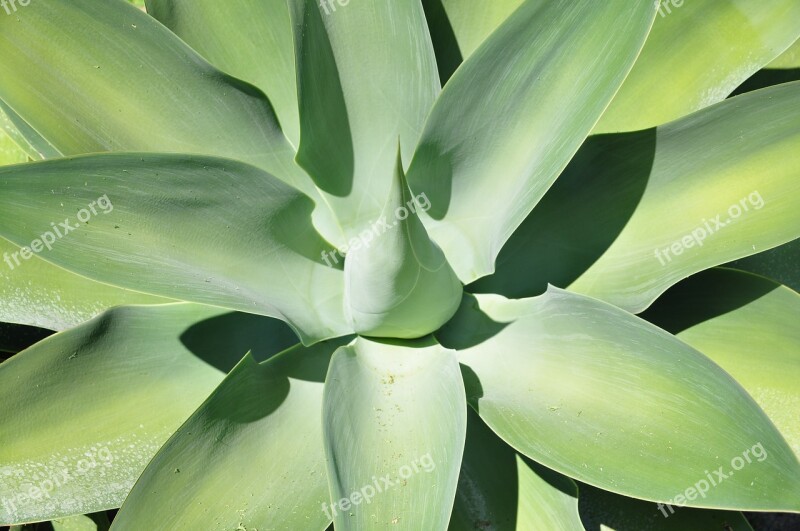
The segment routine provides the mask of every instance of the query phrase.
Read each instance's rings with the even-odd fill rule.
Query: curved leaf
[[[321,416],[323,383],[331,355],[340,342],[322,343],[310,348],[295,347],[259,365],[248,355],[154,457],[129,495],[113,523],[113,530],[168,529],[217,529],[324,530],[331,521],[320,508],[327,499]]]
[[[28,164],[0,169],[0,235],[19,245],[39,246],[40,257],[98,281],[153,294],[244,311],[280,317],[292,325],[306,342],[350,333],[341,311],[344,285],[342,271],[323,265],[321,257],[326,245],[309,221],[313,203],[305,196],[257,168],[229,160],[186,155],[102,154]],[[40,245],[47,232],[53,242],[50,250]],[[18,267],[29,266],[21,253]]]
[[[323,426],[332,504],[324,508],[333,519],[335,527],[342,530],[360,529],[445,530],[455,495],[459,466],[463,453],[466,428],[466,405],[463,386],[454,354],[429,340],[391,344],[359,338],[352,345],[339,349],[332,359],[324,390]]]
[[[458,349],[470,402],[494,431],[520,452],[554,470],[606,490],[634,497],[688,506],[783,511],[800,511],[800,463],[766,415],[729,375],[698,352],[662,330],[607,303],[553,288],[538,298],[513,301],[494,296],[467,297],[456,317],[437,335],[444,346]]]
[[[38,521],[118,507],[143,469],[163,443],[219,383],[244,352],[251,350],[264,358],[296,340],[283,322],[196,305],[173,304],[169,305],[118,308],[72,330],[51,336],[0,365],[0,426],[0,500],[0,523]]]
[[[379,215],[391,188],[399,138],[403,160],[410,161],[425,119],[440,89],[435,58],[420,1],[379,1],[342,3],[334,0],[290,0],[290,10],[294,26],[298,79],[301,137],[297,160],[310,174],[338,219],[347,239],[354,237]]]
[[[713,269],[688,278],[664,294],[651,309],[641,316],[669,331],[713,360],[735,378],[764,410],[800,459],[800,421],[797,414],[800,409],[800,332],[797,325],[800,314],[800,295],[790,289],[758,276],[730,269]]]
[[[617,0],[598,2],[576,2],[557,0],[548,3],[528,2],[515,11],[453,75],[432,110],[407,176],[413,192],[426,194],[433,206],[423,218],[433,239],[441,246],[460,279],[465,283],[492,272],[499,249],[544,194],[586,137],[630,69],[645,39],[655,13],[652,3]]]
[[[5,133],[10,136],[14,143],[21,149],[33,160],[39,160],[45,158],[52,158],[61,156],[61,153],[35,131],[10,108],[0,99],[0,126]],[[25,159],[18,162],[26,161]]]
[[[148,13],[166,26],[216,67],[238,78],[251,83],[258,87],[267,95],[274,106],[284,132],[294,145],[299,145],[299,125],[294,53],[291,26],[286,0],[240,0],[236,2],[222,2],[215,0],[147,0]]]
[[[253,87],[223,74],[208,64],[184,43],[151,17],[123,2],[97,2],[93,0],[36,0],[13,16],[0,16],[0,69],[5,73],[0,80],[0,98],[26,122],[65,155],[107,151],[177,152],[229,157],[259,166],[311,196],[315,193],[310,179],[293,163],[294,150],[282,133],[271,105],[261,92]]]
[[[21,248],[4,239],[0,238],[0,288],[0,321],[35,326],[52,330],[66,330],[86,321],[112,307],[121,305],[170,303],[175,301],[98,283],[55,266],[35,256],[17,266],[12,255],[20,252]]]
[[[768,68],[779,69],[793,69],[800,68],[800,38],[790,48],[768,65]]]
[[[652,131],[613,137],[604,153],[582,168],[591,177],[597,172],[613,177],[620,183],[614,191],[621,194],[637,189],[643,190],[630,218],[601,257],[570,286],[570,290],[601,298],[635,313],[644,309],[670,286],[693,273],[791,241],[800,234],[800,81],[744,94],[657,129],[654,139]],[[632,164],[625,157],[642,157],[653,161],[650,166]]]
[[[444,324],[457,311],[462,295],[462,286],[441,251],[429,238],[416,211],[425,207],[425,202],[410,195],[401,164],[398,158],[394,187],[377,223],[361,234],[347,255],[345,266],[345,310],[354,330],[361,335],[381,337],[417,338],[433,332]]]
[[[600,133],[640,130],[666,123],[723,100],[741,83],[786,50],[800,35],[800,3],[794,0],[691,0],[657,0],[658,16],[640,57],[594,131]]]
[[[453,34],[459,57],[459,63],[470,56],[525,0],[496,0],[489,2],[481,0],[422,0],[426,11],[426,15],[430,14],[434,17],[438,16],[442,17],[432,29],[432,36],[436,39],[441,33],[449,31]],[[441,59],[439,50],[437,46],[437,59]]]
[[[473,531],[477,529],[490,529],[494,531],[533,530],[573,531],[581,528],[578,512],[577,487],[572,481],[537,464],[528,462],[522,458],[492,432],[470,407],[468,411],[467,437],[453,512],[448,530],[453,531]]]

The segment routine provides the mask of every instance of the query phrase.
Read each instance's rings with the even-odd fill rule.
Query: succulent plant
[[[121,0],[19,0],[7,16],[0,11],[0,107],[5,131],[22,151],[9,150],[0,173],[0,321],[17,324],[0,341],[9,358],[0,367],[0,524],[54,520],[121,507],[110,528],[124,530],[398,529],[750,529],[739,510],[800,512],[800,350],[798,293],[771,280],[719,265],[791,242],[800,236],[800,82],[786,83],[725,99],[741,82],[788,50],[800,34],[800,4],[795,1],[461,0],[147,0],[147,13]],[[41,340],[17,354],[21,330]],[[93,530],[109,526],[103,518],[79,520]],[[791,49],[779,64],[798,66]]]

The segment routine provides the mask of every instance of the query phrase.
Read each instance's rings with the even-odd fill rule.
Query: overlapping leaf
[[[437,336],[444,346],[458,349],[470,401],[490,427],[518,451],[559,472],[601,488],[628,496],[689,506],[784,511],[800,511],[800,463],[762,410],[725,371],[696,351],[664,331],[609,304],[553,288],[538,298],[510,301],[497,296],[467,297],[455,318]]]
[[[469,282],[493,271],[495,257],[505,242],[548,189],[595,124],[632,65],[646,37],[656,11],[649,1],[634,4],[621,0],[598,2],[574,2],[559,0],[545,3],[527,2],[514,12],[453,75],[433,108],[407,176],[413,192],[426,194],[433,206],[424,217],[432,238],[441,246],[462,281]]]
[[[305,196],[257,168],[229,160],[187,155],[104,154],[56,160],[0,169],[0,235],[29,250],[20,254],[22,260],[36,252],[43,258],[98,281],[151,294],[284,318],[308,342],[350,333],[342,313],[343,271],[323,265],[321,255],[328,245],[317,234],[310,220],[313,203]]]

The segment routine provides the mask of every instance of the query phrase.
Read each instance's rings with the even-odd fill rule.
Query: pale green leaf
[[[322,343],[309,348],[295,347],[259,365],[249,355],[235,368],[206,401],[162,448],[144,472],[114,520],[112,529],[138,531],[143,529],[298,530],[325,530],[330,521],[321,508],[328,498],[322,430],[322,406],[323,384],[331,355],[340,342]]]
[[[462,295],[462,286],[440,249],[430,240],[417,212],[430,205],[420,198],[411,196],[404,176],[401,164],[398,159],[393,188],[377,222],[359,235],[347,255],[345,266],[345,310],[354,332],[368,336],[406,338],[417,338],[433,332],[445,323],[457,311]]]
[[[342,315],[343,271],[323,265],[321,255],[327,247],[310,222],[313,203],[305,196],[257,168],[230,160],[187,155],[103,154],[47,161],[0,169],[0,236],[38,252],[40,257],[98,281],[151,294],[278,317],[290,323],[306,342],[347,334],[350,330]],[[29,265],[20,253],[20,268]],[[53,242],[49,247],[41,245],[45,237]]]
[[[310,174],[338,219],[347,239],[354,237],[379,216],[392,184],[399,138],[403,161],[410,161],[427,115],[440,89],[435,58],[420,1],[354,1],[342,6],[339,1],[291,0],[290,5],[295,37],[300,112],[301,138],[297,160]]]
[[[666,123],[723,100],[741,83],[781,54],[800,36],[800,2],[794,0],[656,0],[659,13],[642,53],[594,132],[599,133],[640,130]]]
[[[793,69],[800,68],[800,38],[790,48],[768,65],[768,68],[779,69]]]
[[[612,188],[603,195],[626,197],[626,202],[616,209],[626,212],[625,224],[603,225],[619,214],[597,214],[591,229],[613,229],[602,255],[568,289],[601,298],[637,314],[670,286],[693,273],[783,244],[800,236],[800,81],[744,94],[657,129],[602,139],[605,149],[582,160],[580,169],[588,179],[598,182],[607,178]],[[599,211],[592,196],[584,194],[585,210]]]
[[[22,260],[19,254],[22,248],[0,237],[0,254],[3,260],[0,264],[0,321],[35,326],[52,330],[65,330],[84,322],[110,308],[116,306],[134,304],[154,304],[175,302],[171,300],[115,287],[90,280],[49,263],[34,255],[28,260]],[[15,263],[14,252],[20,263]]]
[[[0,524],[50,519],[118,507],[143,469],[162,444],[201,403],[245,353],[251,350],[263,359],[297,340],[283,323],[271,319],[190,304],[116,308],[87,323],[48,338],[0,365],[0,468],[0,517]]]
[[[147,0],[148,13],[166,26],[216,67],[229,74],[259,87],[269,98],[274,107],[284,132],[294,145],[299,145],[299,125],[293,39],[286,0],[239,0],[235,2],[212,0]]]
[[[334,356],[326,379],[323,412],[323,426],[332,504],[326,508],[338,530],[396,529],[401,530],[441,530],[446,528],[455,494],[467,423],[464,389],[455,355],[429,340],[413,342],[382,343],[360,338],[350,346],[339,349]]]
[[[466,382],[468,399],[491,428],[521,453],[563,474],[612,492],[634,497],[691,506],[751,510],[800,511],[800,463],[763,411],[726,372],[700,353],[660,329],[609,304],[553,288],[540,297],[513,301],[497,296],[466,297],[459,314],[437,335],[443,346],[458,349]]]
[[[178,152],[222,156],[244,161],[261,167],[312,196],[314,191],[311,181],[293,162],[294,150],[282,132],[270,103],[258,89],[224,74],[210,65],[167,29],[140,10],[124,2],[85,0],[36,0],[12,16],[0,16],[0,98],[34,129],[65,155],[106,151]]]
[[[440,245],[462,281],[469,282],[492,272],[495,258],[505,242],[541,198],[586,137],[630,69],[643,44],[656,11],[650,2],[632,4],[624,0],[598,2],[557,0],[548,3],[528,2],[515,11],[453,75],[433,108],[407,176],[413,192],[426,194],[433,206],[423,216],[432,238]]]
[[[713,360],[735,378],[764,410],[800,458],[800,334],[800,296],[792,290],[765,278],[731,269],[713,269],[688,278],[665,293],[643,317],[669,331]]]
[[[537,464],[524,460],[489,429],[473,410],[469,408],[467,437],[453,512],[448,531],[473,531],[477,529],[490,529],[494,531],[532,530],[573,531],[581,528],[578,512],[577,488],[572,481]]]

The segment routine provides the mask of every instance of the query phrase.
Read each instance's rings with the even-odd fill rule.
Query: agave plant
[[[800,350],[798,293],[765,278],[718,266],[790,242],[800,236],[800,83],[788,83],[725,99],[742,81],[786,51],[800,35],[800,5],[796,0],[655,2],[651,0],[356,0],[147,0],[147,13],[121,0],[33,0],[0,17],[0,101],[6,130],[26,154],[0,169],[0,321],[58,331],[0,364],[0,523],[53,520],[120,507],[111,529],[134,530],[399,529],[750,529],[739,510],[800,512]],[[14,354],[16,335],[0,339],[0,349]]]

